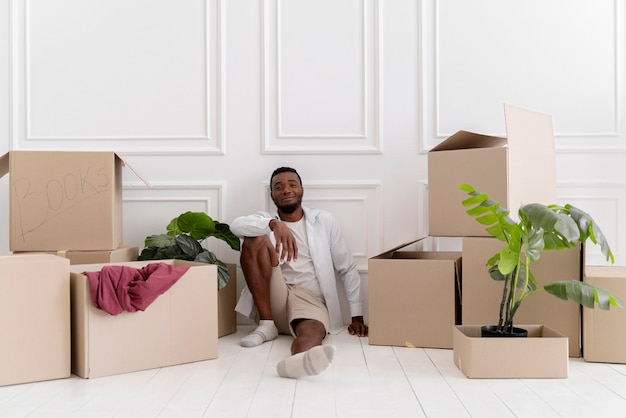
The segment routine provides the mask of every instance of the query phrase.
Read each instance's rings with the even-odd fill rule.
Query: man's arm
[[[297,247],[295,238],[289,228],[279,220],[271,216],[271,214],[266,212],[257,212],[253,214],[239,217],[233,220],[230,226],[231,231],[240,238],[261,236],[273,233],[275,241],[275,249],[280,261],[288,262],[297,259]]]
[[[249,215],[237,217],[231,222],[230,227],[231,231],[237,236],[241,238],[248,237],[254,237],[268,234],[270,232],[269,223],[273,219],[270,213],[266,212],[256,212],[256,213]]]
[[[368,327],[365,323],[362,315],[363,305],[360,286],[361,279],[352,255],[343,236],[336,222],[332,218],[332,224],[330,241],[331,249],[331,254],[338,277],[342,282],[349,304],[352,317],[352,323],[347,327],[351,335],[356,335],[360,337],[364,337],[368,336]]]

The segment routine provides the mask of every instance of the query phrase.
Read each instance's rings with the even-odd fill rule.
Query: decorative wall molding
[[[204,58],[204,77],[198,91],[203,91],[204,112],[195,116],[204,119],[204,126],[196,133],[173,131],[169,134],[141,133],[147,126],[151,115],[139,105],[135,116],[130,112],[124,115],[125,120],[118,119],[119,125],[98,127],[93,115],[88,128],[80,126],[81,115],[60,121],[65,126],[54,131],[56,125],[50,120],[42,122],[42,110],[35,111],[35,103],[52,110],[56,106],[73,101],[87,100],[82,107],[93,108],[112,98],[103,90],[101,97],[94,94],[102,80],[107,80],[108,73],[104,69],[99,72],[88,73],[76,70],[75,78],[92,76],[90,95],[81,97],[79,90],[68,90],[61,101],[50,95],[55,91],[53,83],[34,85],[33,68],[40,70],[49,52],[40,45],[37,50],[32,43],[37,30],[36,15],[44,12],[46,3],[37,3],[27,0],[11,0],[11,66],[10,129],[13,149],[115,150],[130,155],[172,155],[225,154],[224,126],[225,116],[225,78],[226,72],[223,46],[225,34],[223,10],[224,0],[200,2],[203,13],[203,40],[194,40],[204,48],[200,53]],[[127,98],[136,101],[145,100],[146,105],[159,100],[159,90],[165,93],[180,87],[181,80],[177,78],[166,79],[164,73],[153,80],[155,88],[153,97],[134,96],[130,91]],[[98,55],[115,57],[122,64],[131,47],[121,51],[109,49],[108,40],[96,37],[107,33],[98,33],[92,37],[99,42],[92,47]],[[166,10],[171,6],[182,10],[182,3],[169,0],[151,4],[157,10],[153,15],[167,20]],[[76,36],[66,48],[65,53],[70,54],[70,49],[81,45],[78,36],[87,37],[94,34],[78,32],[84,22],[76,20]],[[155,56],[164,45],[151,45],[149,39],[142,39],[139,30],[133,33],[139,41],[144,41],[143,47],[154,49]],[[137,70],[148,71],[148,74],[133,74],[133,66],[126,69],[129,78],[150,76],[149,69],[138,67]],[[198,4],[188,4],[189,19],[197,20],[191,9]],[[126,13],[132,9],[132,1],[123,3]],[[184,127],[189,131],[186,121],[180,120],[178,129]],[[160,116],[155,119],[155,123],[168,123]],[[120,15],[120,22],[133,17]],[[110,110],[114,103],[102,107]],[[160,128],[153,132],[162,132],[167,129]],[[82,8],[93,7],[88,4],[83,4]],[[194,54],[182,55],[186,59]],[[118,99],[123,102],[126,98],[122,96]],[[176,123],[176,115],[171,116]],[[121,77],[122,71],[115,76]],[[181,106],[190,106],[189,102]],[[134,118],[142,122],[133,122]]]
[[[557,152],[572,153],[599,152],[626,152],[626,144],[624,126],[626,122],[625,103],[626,99],[625,78],[626,59],[625,40],[626,8],[623,2],[615,0],[602,8],[594,9],[595,13],[612,20],[596,24],[611,31],[610,36],[599,38],[598,31],[588,29],[597,39],[588,41],[606,44],[606,37],[613,43],[612,57],[608,58],[610,68],[600,69],[576,85],[594,85],[593,80],[603,83],[603,87],[614,85],[612,89],[605,88],[605,97],[578,97],[582,104],[600,100],[609,111],[611,117],[605,116],[606,124],[600,127],[579,130],[568,128],[568,116],[571,122],[577,120],[576,106],[572,104],[570,113],[552,114],[555,121],[555,140]],[[426,111],[422,116],[424,122],[418,145],[420,153],[425,153],[446,138],[455,133],[456,129],[445,129],[442,125],[442,113],[462,116],[463,110],[459,108],[442,109],[443,103],[441,83],[444,66],[456,65],[449,62],[442,62],[441,39],[450,34],[443,26],[452,17],[443,15],[442,8],[443,2],[420,2],[422,22],[422,86],[423,90],[422,107]],[[474,130],[480,133],[498,136],[505,136],[502,110],[502,103],[510,103],[550,113],[550,106],[563,110],[572,100],[565,98],[570,92],[562,80],[554,80],[553,89],[542,89],[547,96],[542,99],[535,97],[526,97],[524,90],[518,89],[512,93],[498,86],[507,86],[505,74],[499,74],[500,68],[493,62],[485,62],[485,71],[494,71],[491,84],[485,87],[485,96],[490,97],[493,103],[483,107],[477,102],[473,108],[484,109],[480,120],[460,123],[458,129]],[[519,54],[532,52],[529,70],[540,64],[541,57],[562,54],[574,56],[574,51],[554,51],[552,55],[540,48],[536,51],[532,48],[537,37],[513,32],[519,36],[525,36],[529,46]],[[516,42],[501,43],[502,52],[514,51]],[[538,3],[537,7],[547,7],[546,13],[560,13],[555,9]],[[475,57],[468,50],[468,55],[458,59],[471,61]],[[456,28],[472,37],[471,30]],[[589,114],[589,120],[598,119],[597,115]],[[528,80],[532,81],[535,73],[529,72]],[[472,92],[458,92],[466,98]],[[555,68],[549,60],[546,68]],[[508,54],[499,59],[506,62]],[[566,25],[569,20],[560,18]],[[536,32],[540,35],[540,26]],[[532,57],[538,57],[534,63]],[[585,2],[579,3],[582,8]],[[599,94],[598,88],[593,90]]]
[[[289,71],[283,68],[283,37],[284,33],[281,23],[287,12],[285,8],[286,2],[279,0],[264,0],[262,22],[262,101],[261,105],[262,119],[262,153],[267,154],[377,154],[382,152],[382,110],[380,102],[382,88],[381,77],[381,64],[382,46],[379,38],[380,16],[378,9],[378,0],[355,1],[352,5],[362,27],[360,35],[362,63],[361,74],[360,120],[358,130],[338,132],[332,130],[324,132],[320,122],[321,132],[306,132],[306,128],[299,126],[294,130],[286,127],[285,104],[282,100],[288,91],[284,84],[285,76]],[[340,9],[335,3],[329,2],[325,4],[313,3],[328,16],[328,7]],[[320,35],[332,29],[329,25],[319,24]],[[314,97],[298,97],[301,106]],[[326,51],[329,56],[326,65],[334,63],[332,56],[333,51]],[[341,84],[334,86],[341,98]],[[315,120],[316,114],[307,114],[308,118]],[[338,99],[328,97],[329,105]],[[341,33],[337,33],[338,43],[342,40]],[[342,2],[342,7],[346,7],[347,2]]]
[[[156,182],[150,187],[138,182],[128,182],[123,185],[124,240],[126,244],[142,246],[146,236],[158,234],[166,232],[165,228],[173,218],[187,211],[201,211],[206,213],[214,219],[220,221],[224,220],[225,184],[220,182],[210,183],[164,182]],[[213,251],[223,250],[221,244],[208,239],[207,247]]]

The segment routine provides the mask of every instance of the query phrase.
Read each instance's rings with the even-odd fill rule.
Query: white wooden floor
[[[0,417],[266,417],[270,418],[293,417],[490,417],[573,417],[626,416],[626,365],[588,363],[581,359],[570,359],[569,379],[522,380],[518,379],[487,380],[467,379],[453,364],[451,350],[369,346],[367,339],[360,339],[346,333],[328,337],[327,342],[337,345],[337,354],[333,365],[323,375],[296,380],[276,376],[275,364],[289,354],[290,337],[282,336],[277,340],[255,348],[241,348],[238,340],[251,329],[243,325],[237,333],[219,339],[219,359],[109,377],[86,380],[73,376],[68,379],[0,387]]]

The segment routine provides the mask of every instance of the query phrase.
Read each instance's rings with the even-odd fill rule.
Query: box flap
[[[556,202],[556,160],[552,121],[552,116],[506,104],[504,106],[509,152],[509,209],[515,213],[521,204],[536,203],[551,204]]]
[[[6,153],[0,157],[0,178],[2,177],[9,172],[9,153]]]
[[[115,153],[116,157],[119,158],[123,165],[124,165],[130,169],[141,181],[149,187],[152,187],[152,184],[144,177],[140,174],[138,170],[137,170],[131,165],[121,156],[119,154]]]
[[[401,244],[393,248],[371,258],[388,258],[388,255],[402,248],[417,242],[425,239],[429,237],[422,237],[415,240]]]
[[[484,148],[499,147],[506,145],[507,141],[505,138],[484,135],[461,130],[456,133],[431,149],[431,151],[444,151],[460,149]]]

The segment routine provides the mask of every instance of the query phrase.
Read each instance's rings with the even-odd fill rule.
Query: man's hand
[[[269,222],[269,228],[273,231],[276,242],[276,246],[275,250],[280,262],[280,261],[289,262],[297,260],[297,253],[298,251],[295,237],[289,228],[280,221],[274,219]]]
[[[364,324],[363,316],[356,316],[352,318],[352,323],[348,326],[348,330],[351,335],[356,335],[360,337],[368,337],[368,326]]]

